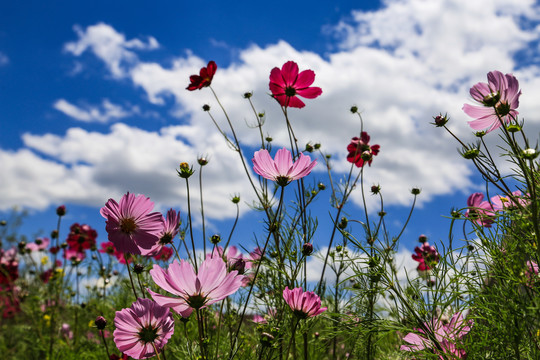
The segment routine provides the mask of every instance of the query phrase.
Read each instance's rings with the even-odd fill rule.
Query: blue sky
[[[467,91],[471,85],[484,80],[487,72],[496,69],[517,75],[522,89],[520,115],[526,118],[529,133],[534,140],[540,126],[540,71],[538,59],[540,9],[534,1],[515,1],[415,0],[388,1],[204,2],[204,6],[191,2],[96,1],[90,2],[53,1],[47,3],[34,1],[3,2],[0,6],[0,156],[3,169],[0,179],[0,215],[5,217],[15,205],[31,211],[22,231],[31,237],[42,229],[46,235],[56,224],[54,208],[65,203],[69,211],[64,223],[66,230],[72,222],[87,223],[96,228],[102,241],[107,237],[98,210],[109,197],[118,198],[128,190],[150,196],[162,212],[171,207],[185,211],[185,190],[173,171],[180,161],[195,162],[198,155],[209,154],[211,161],[205,170],[205,199],[211,232],[227,233],[234,211],[228,197],[238,191],[247,202],[254,196],[247,189],[237,158],[227,147],[200,108],[206,103],[216,106],[208,91],[187,92],[188,76],[213,59],[219,67],[213,85],[238,127],[247,153],[256,146],[256,134],[244,125],[251,114],[240,94],[253,90],[255,106],[267,114],[267,132],[275,138],[275,146],[287,145],[277,104],[268,95],[268,76],[271,69],[293,59],[303,69],[313,69],[317,75],[314,85],[323,88],[323,96],[290,113],[301,142],[322,142],[324,150],[334,155],[334,170],[344,173],[349,167],[344,158],[346,143],[359,132],[358,121],[347,111],[353,103],[360,108],[373,143],[381,144],[381,152],[368,172],[366,184],[382,184],[391,224],[396,230],[407,214],[411,187],[421,187],[420,205],[402,242],[411,249],[420,233],[427,233],[433,241],[446,238],[449,222],[441,217],[453,207],[463,207],[469,193],[483,189],[469,164],[457,154],[454,140],[429,124],[432,116],[447,112],[452,120],[450,127],[466,140],[473,140],[462,105],[471,101]],[[243,203],[243,221],[237,241],[252,237],[254,218]],[[348,212],[351,218],[362,218],[360,191],[356,192]],[[313,179],[327,180],[321,166],[312,174]],[[320,199],[320,217],[327,217],[326,199]],[[377,206],[371,197],[368,206]]]

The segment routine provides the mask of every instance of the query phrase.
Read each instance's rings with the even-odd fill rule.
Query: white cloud
[[[263,48],[254,45],[239,52],[239,61],[226,68],[219,67],[212,85],[226,109],[243,145],[257,147],[258,131],[247,126],[254,118],[251,108],[241,95],[246,91],[254,91],[253,101],[257,110],[266,112],[265,134],[274,137],[274,148],[289,145],[281,109],[268,94],[268,76],[271,69],[289,60],[297,61],[301,69],[312,69],[317,73],[314,85],[323,88],[323,95],[314,100],[307,100],[305,109],[290,109],[289,116],[301,147],[308,141],[321,142],[323,151],[333,154],[333,169],[343,174],[349,170],[345,149],[351,137],[360,134],[360,121],[348,110],[352,104],[358,105],[364,119],[364,130],[370,134],[372,143],[381,145],[381,151],[370,167],[365,169],[365,185],[381,184],[386,204],[410,204],[410,188],[421,187],[420,202],[426,202],[439,195],[471,191],[472,168],[456,152],[456,142],[447,133],[428,124],[440,112],[447,112],[451,119],[449,126],[456,135],[474,141],[461,106],[469,100],[469,86],[484,80],[487,72],[496,69],[517,74],[523,90],[520,112],[527,117],[527,128],[533,136],[540,128],[540,103],[535,100],[540,96],[540,69],[535,65],[517,66],[514,56],[539,39],[539,27],[520,28],[524,21],[538,22],[540,11],[534,1],[499,0],[485,3],[466,0],[397,0],[384,2],[383,8],[370,12],[354,12],[352,21],[336,25],[335,32],[340,36],[339,50],[322,56],[312,52],[297,50],[284,41]],[[127,79],[144,91],[150,103],[164,106],[174,100],[170,113],[183,119],[183,125],[165,127],[155,134],[116,123],[108,134],[93,133],[77,128],[71,129],[63,136],[48,134],[26,134],[23,138],[27,147],[52,159],[44,160],[28,150],[1,154],[12,161],[12,171],[23,171],[13,159],[22,158],[52,170],[45,182],[52,189],[26,187],[25,192],[1,193],[6,206],[23,201],[30,206],[34,188],[41,204],[68,197],[92,204],[101,204],[104,198],[118,196],[128,190],[147,194],[163,205],[182,203],[185,198],[173,170],[181,161],[195,162],[197,155],[210,154],[212,161],[205,170],[205,185],[210,194],[204,197],[213,203],[212,216],[223,218],[234,214],[220,209],[228,202],[228,194],[249,188],[237,155],[230,151],[201,106],[209,103],[217,120],[225,130],[229,128],[209,89],[191,92],[185,90],[191,75],[207,63],[190,52],[177,58],[168,66],[155,62],[142,62],[134,51],[156,49],[159,45],[154,38],[129,40],[110,25],[101,23],[84,29],[76,28],[79,40],[65,45],[65,50],[77,57],[88,50],[106,65],[112,77]],[[105,107],[80,107],[59,99],[55,106],[70,116],[85,121],[113,118]],[[40,172],[26,169],[29,183],[42,177]],[[20,186],[16,177],[4,174],[9,184],[3,189]],[[68,178],[72,185],[61,187],[54,182]],[[360,191],[355,191],[352,200],[361,205]],[[312,176],[324,179],[323,165]]]
[[[120,105],[112,103],[107,99],[104,99],[100,107],[88,105],[81,107],[76,106],[64,99],[59,99],[52,105],[55,109],[76,120],[87,122],[96,122],[105,123],[112,119],[120,119],[131,116],[135,114],[139,114],[140,110],[138,106],[130,106],[129,109],[125,109]]]
[[[156,49],[160,46],[156,39],[152,37],[148,37],[147,42],[137,39],[126,40],[125,36],[117,31],[109,25],[101,23],[82,29],[75,25],[74,30],[79,37],[78,41],[65,44],[64,50],[76,56],[81,56],[84,52],[88,50],[105,63],[113,76],[119,78],[125,76],[125,67],[138,61],[137,55],[132,50],[151,50]]]

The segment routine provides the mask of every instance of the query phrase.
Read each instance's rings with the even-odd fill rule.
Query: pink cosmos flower
[[[46,250],[50,243],[50,238],[43,237],[45,238],[38,238],[34,241],[36,242],[29,243],[26,245],[26,249],[28,249],[31,251],[41,251]]]
[[[508,196],[497,195],[491,198],[491,200],[494,209],[502,210],[505,209],[511,209],[522,208],[526,207],[530,204],[530,200],[523,196],[522,192],[518,190],[513,192],[512,191],[512,196],[516,199],[514,200]]]
[[[350,144],[347,146],[347,150],[349,153],[347,156],[347,160],[352,163],[353,163],[358,167],[363,167],[367,161],[370,167],[373,160],[373,156],[375,156],[379,153],[380,149],[380,145],[369,145],[370,137],[366,132],[362,132],[360,139],[357,137],[353,137]]]
[[[86,255],[84,251],[78,251],[77,249],[73,248],[66,248],[64,251],[64,258],[73,262],[78,263],[79,263],[85,259]]]
[[[143,359],[155,356],[154,345],[159,353],[166,344],[174,332],[174,320],[168,308],[160,306],[151,300],[139,298],[130,308],[126,308],[116,312],[114,322],[116,329],[113,334],[116,345],[119,350],[124,353],[135,359]]]
[[[148,198],[143,195],[136,196],[128,192],[122,198],[119,205],[114,199],[109,199],[100,212],[102,216],[106,219],[106,230],[108,233],[108,239],[113,242],[117,250],[123,253],[141,254],[141,249],[148,250],[152,248],[159,239],[159,235],[163,228],[163,218],[161,214],[157,212],[149,213],[153,209],[154,203]]]
[[[66,338],[70,340],[73,339],[73,332],[71,329],[70,325],[66,323],[63,323],[60,330],[61,335]]]
[[[433,335],[442,349],[442,353],[448,355],[453,355],[453,358],[462,359],[466,359],[466,354],[463,349],[459,349],[456,345],[460,342],[461,338],[467,334],[471,330],[472,320],[466,323],[463,318],[461,312],[455,313],[447,324],[441,319],[435,319],[431,322],[424,323],[424,327]],[[440,359],[446,359],[447,356],[443,357],[440,350],[426,334],[423,329],[416,329],[418,333],[409,333],[402,339],[409,344],[402,345],[400,349],[406,351],[419,351],[425,349],[432,349],[435,353],[439,355]]]
[[[161,295],[150,290],[148,290],[156,302],[160,305],[170,307],[184,317],[188,317],[191,313],[193,309],[201,309],[217,302],[236,292],[241,285],[243,276],[239,275],[237,271],[227,272],[226,263],[220,257],[208,258],[199,266],[198,273],[195,273],[193,266],[187,262],[182,260],[180,263],[176,260],[165,270],[155,263],[150,273],[155,283],[164,290],[179,297],[172,297]]]
[[[327,310],[327,307],[321,308],[321,301],[318,295],[313,292],[308,291],[304,292],[301,287],[295,288],[291,291],[287,286],[283,292],[283,296],[285,301],[290,307],[293,311],[296,316],[303,319],[316,316]]]
[[[469,218],[478,225],[486,227],[491,227],[491,224],[494,222],[493,217],[495,213],[495,210],[491,204],[487,201],[483,201],[484,197],[484,194],[478,192],[470,195],[467,201],[468,209],[464,215]]]
[[[149,250],[141,249],[141,254],[147,256],[152,256],[156,257],[161,253],[161,249],[166,245],[171,243],[178,233],[180,224],[180,213],[172,209],[169,209],[166,217],[164,220],[163,227],[158,235],[159,239],[157,243]],[[168,253],[168,250],[163,250],[167,253]],[[172,255],[172,249],[171,252]]]
[[[299,67],[294,61],[287,61],[280,70],[277,66],[271,70],[269,87],[274,98],[284,107],[304,108],[305,103],[297,97],[300,96],[310,99],[314,99],[322,94],[322,89],[318,87],[310,87],[315,79],[315,73],[311,70],[305,70],[299,73]]]
[[[192,91],[199,89],[200,91],[204,87],[210,86],[214,75],[216,73],[217,67],[216,63],[214,61],[210,61],[206,67],[202,67],[200,71],[199,75],[190,75],[190,83],[186,89]]]
[[[432,269],[439,261],[439,253],[435,247],[431,245],[430,246],[428,242],[424,242],[419,248],[418,246],[414,248],[414,252],[415,252],[412,256],[413,260],[417,261],[420,263],[416,269],[416,270],[421,271],[428,271]]]
[[[257,151],[254,154],[252,161],[254,165],[253,169],[256,173],[265,178],[274,181],[281,186],[285,186],[292,181],[296,180],[308,175],[316,164],[316,159],[312,163],[310,157],[300,153],[300,157],[293,163],[292,156],[290,152],[285,147],[277,151],[274,161],[266,149]]]
[[[516,119],[518,113],[515,109],[519,106],[519,97],[521,94],[518,81],[512,74],[503,75],[500,71],[492,71],[487,74],[488,83],[479,83],[473,86],[470,90],[471,96],[482,106],[475,106],[467,104],[463,105],[463,111],[468,115],[476,119],[469,122],[469,126],[475,130],[485,130],[486,133],[494,130],[501,126],[501,120],[505,123],[509,123],[512,119]]]

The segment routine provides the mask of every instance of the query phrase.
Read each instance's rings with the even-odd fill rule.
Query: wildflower
[[[310,99],[314,99],[322,94],[322,89],[318,87],[310,87],[315,79],[315,73],[311,70],[305,70],[299,73],[298,65],[292,61],[287,61],[280,70],[277,66],[271,70],[269,87],[273,97],[284,107],[304,108],[305,103],[297,97],[300,96]]]
[[[56,210],[57,215],[60,216],[60,217],[65,215],[66,213],[66,209],[65,205],[60,205],[62,206],[58,206]]]
[[[179,228],[180,224],[180,212],[176,212],[174,209],[169,209],[166,218],[163,223],[163,227],[158,235],[159,239],[158,241],[151,249],[147,250],[141,249],[141,254],[147,256],[154,256],[158,260],[159,254],[168,254],[170,250],[172,256],[172,250],[169,249],[163,250],[164,246],[171,243],[178,233]]]
[[[129,307],[116,312],[114,322],[116,329],[113,334],[117,348],[122,352],[135,359],[142,359],[151,357],[156,355],[154,348],[159,352],[162,350],[174,332],[174,320],[168,308],[159,305],[149,299],[144,299],[140,298]]]
[[[353,163],[358,167],[363,167],[367,161],[370,166],[373,160],[373,156],[375,156],[379,153],[380,147],[379,145],[369,145],[370,137],[366,132],[362,132],[360,138],[356,137],[353,137],[350,144],[346,147],[349,152],[347,156],[347,160],[352,163]]]
[[[487,74],[488,83],[479,83],[473,86],[470,90],[471,96],[482,106],[475,106],[467,104],[463,105],[463,111],[468,115],[476,119],[469,122],[469,126],[475,130],[485,130],[487,133],[500,127],[504,121],[505,125],[517,117],[518,113],[515,109],[519,106],[519,97],[521,94],[518,81],[512,74],[503,75],[500,71],[492,71]]]
[[[165,262],[169,260],[173,254],[173,250],[171,248],[164,246],[162,246],[158,253],[154,256],[154,259],[157,260],[163,261]]]
[[[214,61],[210,61],[206,67],[201,67],[199,75],[190,75],[190,83],[186,89],[192,91],[206,87],[210,86],[214,75],[217,69],[217,65]]]
[[[495,195],[495,196],[491,198],[492,206],[493,204],[493,209],[497,210],[510,209],[514,209],[528,206],[531,201],[524,197],[521,191],[517,190],[512,193],[512,197],[499,195]],[[511,199],[514,198],[515,200]]]
[[[98,250],[101,253],[106,253],[110,255],[115,256],[119,262],[119,263],[124,264],[126,264],[126,257],[127,259],[127,263],[131,263],[133,260],[131,254],[127,253],[125,254],[117,250],[112,242],[103,242],[105,243],[101,243],[101,245],[102,249]]]
[[[26,244],[26,249],[30,250],[31,251],[41,251],[46,250],[50,243],[50,238],[42,237],[44,238],[37,238],[34,242]]]
[[[64,258],[71,261],[75,263],[79,263],[83,260],[85,259],[86,255],[84,251],[79,251],[76,249],[68,248],[64,250]]]
[[[60,330],[60,334],[67,339],[73,339],[73,332],[71,329],[70,325],[66,323],[63,323]]]
[[[19,267],[19,259],[17,255],[17,251],[15,247],[8,250],[4,250],[0,248],[0,285],[4,284],[10,286],[13,282],[19,278],[18,265]]]
[[[141,249],[149,250],[154,246],[159,239],[158,237],[163,228],[163,218],[161,214],[157,212],[150,213],[153,207],[154,203],[148,198],[143,195],[136,196],[128,192],[122,198],[119,205],[114,199],[109,199],[100,212],[103,217],[106,218],[106,230],[108,233],[108,239],[113,242],[117,250],[123,253],[141,254]]]
[[[293,311],[296,316],[303,319],[316,316],[327,310],[327,307],[321,308],[321,301],[319,297],[313,292],[308,291],[304,292],[300,287],[290,290],[287,286],[283,292],[283,297],[285,301],[290,307]]]
[[[219,257],[215,257],[204,260],[196,273],[191,265],[187,262],[182,260],[180,263],[176,260],[165,270],[155,263],[150,273],[155,283],[164,290],[178,296],[177,298],[161,295],[149,290],[154,300],[160,305],[170,307],[178,313],[185,317],[189,316],[193,309],[201,309],[219,301],[236,292],[242,283],[243,276],[239,275],[237,271],[232,271],[228,273],[225,262]]]
[[[266,149],[262,150],[256,151],[252,160],[254,165],[253,169],[258,174],[267,179],[274,181],[281,186],[285,186],[292,181],[296,180],[308,175],[316,164],[316,159],[312,163],[310,157],[300,153],[300,157],[293,163],[291,154],[285,147],[277,151],[274,161]]]
[[[491,225],[494,221],[493,218],[495,209],[493,207],[488,201],[483,201],[484,197],[483,193],[474,193],[469,196],[467,201],[468,209],[465,214],[465,217],[467,217],[477,224],[481,226],[487,227],[491,227]]]
[[[446,355],[452,355],[456,358],[461,359],[466,359],[466,352],[456,346],[463,336],[467,334],[471,329],[472,321],[465,323],[461,311],[452,316],[449,322],[443,321],[442,317],[425,323],[422,329],[414,329],[419,333],[409,333],[402,339],[409,344],[402,345],[400,349],[406,351],[419,351],[425,349],[430,349],[439,355],[439,359],[446,359],[448,356],[442,357],[441,352]],[[436,340],[440,347],[434,344],[432,340],[426,334],[426,329]]]
[[[440,256],[435,247],[434,246],[430,246],[428,242],[424,242],[421,247],[415,247],[415,254],[412,254],[412,259],[419,262],[417,269],[419,272],[428,271],[432,269],[439,261]]]
[[[107,320],[102,316],[98,316],[94,322],[94,323],[99,330],[103,330],[106,326],[107,324]]]
[[[68,246],[72,249],[82,252],[85,250],[90,249],[96,245],[97,233],[95,230],[88,225],[85,224],[81,225],[75,222],[70,228],[70,232],[68,235],[67,240]]]

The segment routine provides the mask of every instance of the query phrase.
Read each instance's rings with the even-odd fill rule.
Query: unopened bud
[[[95,323],[96,327],[100,330],[102,330],[106,327],[107,321],[103,316],[98,316],[95,321]]]
[[[269,136],[264,139],[268,142],[272,142],[273,138]]]
[[[144,266],[142,264],[138,263],[136,264],[135,264],[133,268],[135,273],[137,274],[141,274],[144,270]]]
[[[57,206],[56,213],[59,216],[64,216],[66,213],[66,209],[65,205],[62,205],[58,207]]]
[[[375,185],[371,186],[371,192],[374,194],[379,194],[379,193],[381,189],[380,185]]]
[[[192,175],[193,175],[194,171],[192,167],[190,167],[188,163],[185,162],[181,162],[179,166],[179,170],[177,170],[177,173],[179,177],[187,179],[188,178]]]
[[[304,243],[302,249],[302,253],[304,256],[308,256],[312,254],[313,250],[313,245],[310,243]]]
[[[469,160],[474,159],[478,156],[480,152],[479,149],[474,148],[466,151],[462,153],[462,155],[464,158]]]
[[[513,133],[517,132],[521,130],[521,127],[519,125],[515,124],[511,124],[507,126],[507,130],[512,133]]]
[[[321,190],[321,191],[326,189],[326,188],[325,184],[321,183],[318,184],[318,189]]]
[[[215,245],[219,243],[221,240],[221,239],[220,235],[216,234],[214,234],[211,238],[211,243]]]
[[[419,195],[421,193],[421,189],[417,188],[412,188],[411,191],[412,194],[415,195]]]
[[[346,217],[342,217],[340,223],[338,225],[339,228],[343,230],[344,229],[346,228],[348,223],[348,219]]]
[[[424,243],[427,241],[427,236],[423,234],[421,234],[418,239],[418,242],[423,244]]]
[[[248,99],[252,97],[253,93],[251,92],[247,92],[243,94],[243,97],[246,99]]]
[[[208,164],[208,159],[204,157],[202,157],[198,159],[198,164],[202,166],[204,166]]]
[[[206,112],[210,111],[210,106],[206,104],[204,105],[203,105],[202,109],[204,109],[202,110]]]
[[[307,143],[305,149],[306,152],[311,152],[309,153],[313,152],[314,148],[313,147],[310,143]]]
[[[445,125],[448,121],[449,120],[447,116],[446,115],[442,116],[442,114],[439,115],[434,117],[434,125],[438,126],[436,127],[441,127]]]
[[[353,113],[353,114],[358,112],[358,107],[356,106],[352,106],[350,109],[351,113]]]

